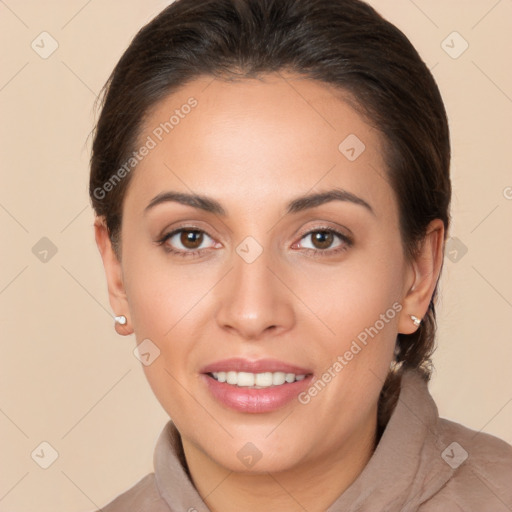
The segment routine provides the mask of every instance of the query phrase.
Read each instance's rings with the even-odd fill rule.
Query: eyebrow
[[[296,198],[287,205],[286,215],[296,213],[319,206],[328,202],[337,201],[349,202],[363,207],[374,215],[376,214],[370,204],[361,198],[343,189],[337,188],[323,192],[310,194]],[[202,210],[211,213],[222,216],[226,216],[226,211],[217,200],[200,195],[169,191],[156,195],[144,209],[145,213],[157,205],[168,202],[174,202]]]

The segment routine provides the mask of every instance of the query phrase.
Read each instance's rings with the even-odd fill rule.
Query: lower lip
[[[220,402],[226,406],[239,412],[254,413],[260,413],[271,412],[281,408],[293,401],[303,391],[309,386],[312,376],[308,376],[302,380],[277,386],[271,386],[267,388],[255,389],[222,383],[207,375],[202,374],[207,386],[212,395]]]

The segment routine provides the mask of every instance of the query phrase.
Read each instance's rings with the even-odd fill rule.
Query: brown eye
[[[351,238],[333,229],[319,229],[313,230],[304,235],[299,243],[295,248],[300,248],[312,251],[318,255],[324,255],[326,256],[336,254],[347,249],[353,245],[353,242]]]
[[[183,246],[188,249],[197,249],[203,243],[204,233],[199,231],[185,230],[181,230],[180,241]]]
[[[334,236],[332,232],[326,231],[319,231],[311,233],[311,238],[313,246],[318,249],[328,249],[332,245],[334,240]]]
[[[199,229],[185,228],[181,228],[164,235],[161,239],[157,241],[159,245],[163,246],[165,251],[182,256],[195,256],[208,249],[212,249],[216,246],[216,242],[205,232]]]

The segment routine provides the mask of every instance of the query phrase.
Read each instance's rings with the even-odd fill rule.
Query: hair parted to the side
[[[209,75],[222,80],[252,78],[273,72],[288,71],[335,86],[353,100],[353,105],[381,133],[385,148],[388,179],[395,193],[399,208],[401,233],[405,255],[412,259],[425,236],[429,222],[437,218],[444,222],[446,239],[450,221],[451,184],[449,179],[450,149],[448,124],[442,99],[431,73],[405,35],[364,2],[357,0],[177,0],[139,31],[119,61],[103,89],[101,113],[94,132],[89,192],[95,213],[104,218],[117,255],[121,257],[121,233],[123,199],[134,170],[107,193],[97,193],[132,154],[145,116],[162,99],[199,76]],[[398,334],[396,363],[382,389],[379,406],[379,427],[384,427],[398,397],[401,374],[405,368],[418,368],[427,381],[431,376],[430,358],[434,349],[436,322],[435,311],[436,287],[428,311],[417,331],[410,335]]]

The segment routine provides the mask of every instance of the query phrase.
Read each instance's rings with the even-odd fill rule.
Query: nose
[[[219,302],[216,314],[217,323],[224,330],[245,340],[260,340],[270,335],[274,336],[291,329],[295,321],[295,317],[292,300],[293,296],[280,279],[276,277],[279,273],[276,268],[270,268],[270,262],[265,251],[254,261],[249,264],[236,254],[234,256],[234,267],[229,273],[226,279],[221,282],[217,291]]]

